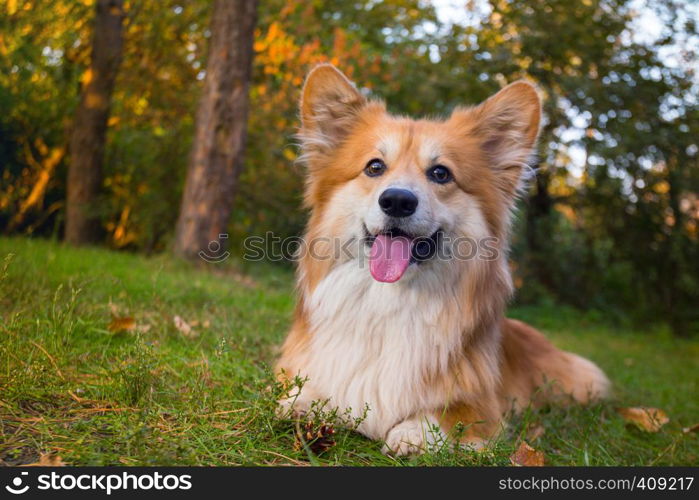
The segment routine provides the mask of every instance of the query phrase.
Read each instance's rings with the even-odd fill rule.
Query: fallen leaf
[[[669,422],[669,418],[663,410],[655,408],[641,407],[633,407],[629,408],[619,408],[617,411],[627,423],[635,424],[640,429],[649,432],[658,432],[660,428]]]
[[[699,432],[699,423],[698,423],[691,426],[683,428],[683,433],[693,433]]]
[[[130,331],[136,328],[136,323],[133,317],[113,317],[112,320],[108,326],[108,330],[114,333],[117,333],[125,331]]]
[[[67,465],[67,464],[63,462],[60,456],[48,453],[42,453],[39,458],[38,462],[28,464],[24,464],[23,466],[32,467],[36,466],[39,467],[63,467]]]
[[[178,331],[188,338],[194,338],[198,337],[198,335],[187,322],[178,315],[175,315],[173,319],[174,324]]]
[[[536,450],[523,440],[518,448],[510,457],[511,464],[515,466],[544,466],[544,456],[543,452]]]

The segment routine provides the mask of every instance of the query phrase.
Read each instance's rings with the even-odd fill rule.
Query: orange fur
[[[389,115],[381,102],[367,101],[341,73],[327,64],[312,71],[304,88],[301,107],[302,125],[300,136],[308,169],[305,203],[311,210],[305,241],[317,241],[314,255],[303,254],[298,265],[298,302],[293,323],[276,368],[281,378],[299,375],[308,379],[300,394],[282,403],[302,413],[315,398],[358,414],[362,402],[371,406],[367,419],[358,429],[369,437],[386,441],[388,452],[409,453],[424,450],[429,443],[418,435],[422,419],[438,424],[446,435],[458,421],[468,425],[465,442],[487,439],[499,430],[504,415],[527,405],[569,399],[582,403],[607,395],[609,384],[605,376],[592,362],[557,349],[529,325],[504,318],[505,305],[512,291],[507,259],[510,216],[522,174],[535,143],[540,123],[540,102],[535,90],[530,84],[518,81],[477,107],[457,109],[447,120],[417,120]],[[342,257],[333,253],[332,239],[348,242],[360,238],[360,222],[369,227],[378,192],[397,183],[410,186],[423,196],[425,225],[436,219],[451,236],[494,237],[497,258],[458,262],[431,262],[409,272],[401,282],[389,284],[372,282],[361,254]],[[425,168],[437,161],[452,170],[455,182],[436,184],[425,179]],[[390,166],[379,179],[362,174],[366,162],[378,156]]]

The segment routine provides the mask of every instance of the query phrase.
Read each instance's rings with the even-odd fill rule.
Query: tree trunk
[[[257,0],[216,0],[211,19],[211,37],[205,82],[196,117],[196,131],[186,179],[174,246],[175,253],[186,258],[195,258],[200,251],[209,252],[210,242],[219,241],[220,235],[226,232],[232,209],[235,191],[243,160],[247,128],[247,119],[249,104],[248,93],[253,53],[253,42],[257,4]]]
[[[124,17],[123,0],[97,0],[92,43],[90,67],[83,77],[83,86],[70,141],[70,162],[68,176],[65,239],[69,243],[78,245],[95,242],[99,238],[100,224],[96,203],[102,182],[102,169],[111,97],[115,80],[122,57],[123,39],[123,21]]]

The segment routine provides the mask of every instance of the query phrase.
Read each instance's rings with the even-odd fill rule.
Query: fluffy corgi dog
[[[609,383],[603,372],[589,360],[553,347],[543,335],[528,325],[505,318],[505,305],[513,290],[507,259],[510,215],[539,131],[541,104],[534,87],[523,81],[513,83],[476,107],[458,108],[445,120],[415,120],[388,114],[382,102],[367,100],[343,74],[331,65],[320,65],[310,72],[302,92],[300,137],[307,174],[305,202],[311,213],[298,266],[298,301],[292,327],[284,343],[276,369],[280,379],[304,378],[306,382],[280,403],[285,411],[305,413],[316,400],[357,417],[365,415],[357,431],[385,444],[383,451],[400,455],[423,452],[438,438],[449,439],[456,423],[465,424],[458,438],[463,443],[477,447],[496,434],[509,411],[554,400],[585,403],[608,394]]]

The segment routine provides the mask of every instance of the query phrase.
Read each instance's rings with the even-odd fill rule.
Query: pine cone
[[[331,424],[322,423],[317,427],[313,421],[307,421],[302,429],[297,426],[295,448],[299,450],[303,448],[304,441],[314,454],[319,455],[333,447],[336,443],[333,437],[336,432]]]

